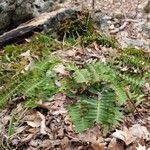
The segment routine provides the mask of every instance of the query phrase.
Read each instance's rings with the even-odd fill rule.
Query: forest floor
[[[83,48],[80,44],[80,39],[75,41],[69,41],[70,45],[65,40],[61,42],[55,39],[53,40],[45,35],[35,34],[32,38],[26,39],[26,42],[18,46],[6,46],[1,54],[0,61],[1,65],[0,72],[2,77],[0,83],[0,90],[2,90],[2,95],[8,92],[11,96],[10,97],[11,101],[5,103],[5,107],[0,110],[0,150],[150,150],[150,85],[149,80],[144,85],[144,95],[138,97],[138,100],[134,103],[128,96],[128,101],[122,106],[124,117],[112,130],[106,133],[103,130],[102,124],[95,121],[92,126],[83,132],[79,133],[75,132],[77,130],[70,117],[67,106],[68,106],[78,101],[78,99],[70,98],[64,91],[71,85],[66,85],[65,76],[72,76],[72,72],[68,75],[67,68],[67,63],[73,62],[81,69],[84,65],[93,61],[93,58],[105,63],[107,62],[107,52],[109,53],[113,52],[117,54],[116,49],[119,51],[131,45],[137,49],[142,49],[142,54],[148,56],[148,65],[150,62],[149,55],[150,57],[150,16],[143,12],[143,8],[146,4],[147,0],[100,0],[96,0],[95,7],[98,18],[100,9],[108,19],[104,20],[104,26],[103,31],[107,36],[111,36],[116,39],[120,48],[114,48],[112,42],[108,43],[112,46],[107,47],[107,43],[99,44],[93,41],[88,45]],[[47,100],[45,101],[36,96],[41,94],[41,91],[47,94],[47,87],[42,85],[30,91],[32,82],[34,78],[28,82],[27,88],[23,92],[18,90],[16,85],[12,87],[14,91],[12,92],[7,91],[3,92],[5,85],[5,81],[9,85],[13,81],[18,79],[19,74],[26,74],[34,64],[37,60],[44,61],[40,58],[46,58],[48,48],[52,49],[50,57],[54,72],[58,75],[60,80],[55,79],[54,84],[57,88],[51,89],[50,87],[51,94],[56,90],[56,92]],[[81,4],[91,8],[91,1],[88,0],[80,2],[76,2],[76,5]],[[88,85],[86,85],[76,91],[78,95],[85,92]],[[125,71],[129,71],[131,66],[121,66],[121,69]],[[75,4],[73,2],[69,2],[64,6],[69,7]],[[53,58],[57,57],[61,58],[62,62],[55,60],[53,63]],[[26,101],[26,97],[32,97],[37,100],[32,102],[33,99]],[[148,72],[149,66],[147,68],[143,66],[142,71]],[[38,77],[34,73],[28,75],[32,77]],[[52,71],[46,70],[46,74],[50,75]],[[82,125],[82,119],[77,123]],[[14,93],[15,89],[17,89],[19,93]],[[41,73],[39,79],[41,84]],[[51,40],[56,44],[51,44]],[[74,68],[70,65],[70,70]],[[46,85],[47,81],[42,82]],[[42,49],[46,50],[43,52],[40,50]],[[56,89],[60,87],[59,92]],[[27,85],[24,81],[23,85]],[[5,80],[5,76],[8,78]],[[63,83],[66,86],[62,86]]]
[[[150,48],[150,14],[146,14],[143,9],[146,5],[147,4],[147,0],[99,0],[95,0],[94,9],[97,11],[101,11],[109,16],[113,17],[113,19],[108,19],[106,24],[105,25],[105,33],[115,35],[115,36],[123,47],[126,47],[131,44],[132,45],[139,47],[143,47],[147,49],[148,51]],[[88,9],[92,9],[92,0],[80,0],[76,3],[82,6],[90,8]],[[70,2],[69,5],[71,5]]]

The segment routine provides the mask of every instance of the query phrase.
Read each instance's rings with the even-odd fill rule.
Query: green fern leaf
[[[90,127],[92,124],[92,122],[91,122],[83,116],[85,115],[83,114],[86,114],[88,110],[85,110],[86,105],[85,107],[82,103],[80,103],[72,105],[68,108],[69,112],[69,113],[71,117],[71,119],[75,126],[73,127],[75,127],[75,131],[78,133],[82,132],[86,129]]]
[[[80,102],[71,106],[70,105],[69,111],[71,118],[75,126],[75,130],[79,132],[83,131],[91,126],[93,122],[101,123],[106,130],[106,128],[109,130],[116,126],[121,119],[122,116],[121,113],[115,104],[116,98],[115,93],[112,91],[105,91],[100,94],[99,93],[98,99],[89,98],[86,96],[83,97],[81,96]],[[81,121],[82,119],[82,123]]]
[[[75,81],[78,83],[87,83],[91,80],[89,71],[86,69],[82,69],[80,70],[76,70],[73,76],[74,76]]]

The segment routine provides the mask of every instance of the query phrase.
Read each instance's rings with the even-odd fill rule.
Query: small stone
[[[112,23],[110,20],[106,22],[109,24],[113,24]]]
[[[115,28],[113,24],[109,26],[109,29],[112,30]]]

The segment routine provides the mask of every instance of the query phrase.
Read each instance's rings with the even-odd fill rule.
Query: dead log
[[[80,12],[80,8],[71,8],[65,9],[67,8],[61,8],[61,9],[48,13],[44,13],[33,19],[21,25],[14,29],[7,32],[0,36],[0,48],[8,44],[15,43],[19,43],[23,41],[24,41],[24,39],[30,36],[36,31],[41,31],[45,29],[48,30],[50,30],[54,28],[60,24],[64,19],[71,17],[71,16]]]

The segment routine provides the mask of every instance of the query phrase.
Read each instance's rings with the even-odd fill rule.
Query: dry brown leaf
[[[38,120],[33,121],[35,122],[31,121],[27,121],[27,124],[32,127],[35,128],[35,127],[39,127],[41,123],[41,120],[38,121]]]
[[[46,134],[46,123],[45,125],[46,121],[45,117],[42,113],[38,112],[37,112],[39,115],[41,119],[40,132],[42,134]]]
[[[146,150],[146,147],[139,144],[137,148],[136,146],[136,150]]]
[[[30,59],[31,58],[30,51],[31,50],[27,50],[26,52],[20,54],[20,56],[24,57],[26,59]]]
[[[133,125],[130,129],[129,127],[129,131],[134,137],[146,139],[144,140],[149,141],[150,139],[150,134],[146,127],[144,126],[139,125],[141,124],[137,124]]]
[[[33,60],[31,59],[30,59],[28,64],[25,66],[24,70],[27,71],[31,68],[33,64]]]
[[[95,50],[97,51],[101,50],[99,48],[99,46],[95,41],[93,44]]]
[[[26,137],[21,139],[21,142],[24,143],[29,142],[32,138],[34,134],[28,134]]]
[[[145,88],[146,92],[150,94],[150,83],[146,83],[145,86]]]
[[[17,138],[13,138],[15,139],[11,139],[13,140],[11,141],[13,146],[14,146],[18,145],[19,141],[19,139]]]
[[[51,114],[55,115],[59,115],[59,114],[63,115],[61,114],[66,114],[67,112],[67,110],[61,108],[61,109],[57,111],[53,111]]]
[[[99,144],[95,143],[92,143],[91,145],[93,149],[94,150],[105,150],[105,145],[100,143]]]
[[[108,146],[108,150],[124,150],[124,144],[122,140],[122,142],[118,141],[117,140],[116,138],[112,138]]]
[[[74,49],[70,50],[65,51],[65,54],[69,57],[74,57],[76,54],[76,50]]]
[[[67,75],[68,74],[66,70],[65,71],[65,66],[63,64],[59,64],[55,66],[54,71],[59,74],[62,75]]]
[[[108,150],[118,150],[117,147],[117,139],[116,138],[112,138],[108,146]]]
[[[78,136],[79,140],[86,142],[91,143],[91,146],[93,150],[104,150],[105,146],[105,144],[102,137],[101,133],[98,126],[96,126],[88,130],[84,133],[83,133]]]
[[[53,97],[53,102],[51,102],[51,106],[52,105],[50,109],[54,110],[58,110],[58,107],[60,111],[60,108],[64,108],[64,102],[66,98],[66,97],[63,93],[59,93],[57,94]]]
[[[29,115],[26,115],[23,119],[28,125],[34,128],[40,127],[40,133],[42,134],[46,134],[46,129],[45,120],[46,120],[44,115],[37,111],[29,111],[29,113],[28,111]]]
[[[33,64],[33,60],[31,56],[30,50],[27,50],[27,51],[19,55],[25,58],[24,59],[28,60],[28,64],[26,65],[25,66],[23,71],[22,69],[22,73],[24,73],[24,71],[28,71],[32,66]]]
[[[27,115],[23,118],[23,122],[24,120],[29,126],[34,128],[39,127],[40,127],[41,123],[41,119],[37,111],[29,111]]]
[[[126,145],[128,145],[132,143],[136,140],[136,137],[133,136],[125,126],[123,130],[124,131],[119,130],[116,130],[116,132],[112,134],[113,137],[121,140],[125,142]]]
[[[38,147],[38,149],[44,149],[42,150],[47,149],[51,147],[51,142],[53,141],[49,140],[45,139],[47,140],[42,140]]]
[[[20,127],[15,129],[15,134],[18,134],[23,132],[26,128],[26,126],[22,126]]]
[[[113,137],[117,139],[119,139],[125,142],[126,145],[128,145],[134,142],[135,142],[135,141],[137,138],[144,139],[148,141],[150,136],[150,134],[147,129],[146,127],[140,125],[140,124],[136,124],[134,125],[130,128],[128,130],[125,126],[123,130],[124,131],[118,130],[116,130],[116,132],[112,134]]]

